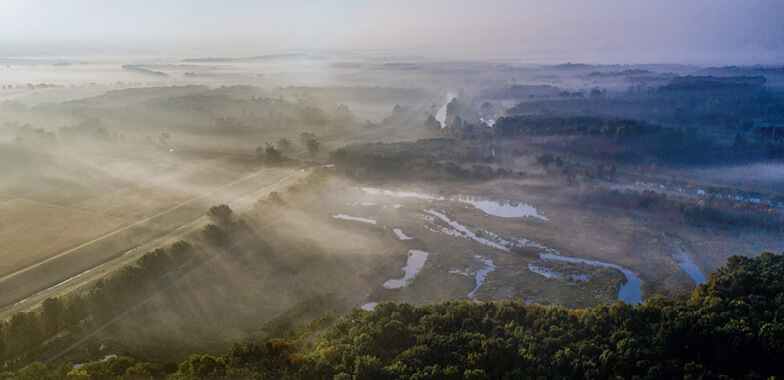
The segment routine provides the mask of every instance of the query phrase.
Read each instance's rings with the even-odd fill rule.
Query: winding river
[[[615,264],[592,260],[562,256],[555,254],[542,252],[539,259],[546,260],[551,260],[575,263],[579,263],[594,266],[606,267],[616,269],[622,272],[626,278],[626,282],[622,284],[619,291],[618,298],[630,304],[637,304],[642,303],[642,280],[632,271]]]
[[[446,96],[446,101],[442,107],[438,110],[435,116],[435,119],[441,124],[441,128],[444,128],[446,126],[447,108],[448,105],[455,96],[451,93],[448,92]]]
[[[366,187],[361,190],[369,195],[379,195],[403,198],[410,197],[434,201],[454,201],[469,204],[489,215],[507,218],[516,218],[529,217],[548,221],[546,217],[540,214],[536,208],[528,204],[506,200],[493,200],[472,196],[461,195],[453,196],[448,198],[440,195],[403,191],[393,191]]]

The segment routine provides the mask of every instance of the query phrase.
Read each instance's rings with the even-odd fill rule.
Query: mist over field
[[[784,6],[771,1],[482,1],[188,2],[9,1],[0,2],[0,227],[0,379],[409,378],[770,378],[782,375],[784,284]]]

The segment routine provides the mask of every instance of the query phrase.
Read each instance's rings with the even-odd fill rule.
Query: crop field
[[[205,211],[215,204],[239,201],[241,207],[249,208],[257,198],[270,192],[267,187],[294,173],[295,169],[264,169],[235,159],[191,153],[177,157],[165,156],[159,161],[121,150],[116,152],[117,158],[104,163],[103,169],[121,160],[128,166],[128,156],[134,157],[133,171],[89,171],[75,170],[58,174],[44,173],[38,178],[19,180],[19,186],[2,189],[9,199],[0,203],[0,285],[5,290],[0,297],[1,315],[34,308],[44,297],[63,294],[100,277],[114,268],[132,262],[148,250],[158,248],[153,242],[164,243],[172,239],[169,235],[183,236],[197,230],[206,222]],[[24,191],[25,186],[32,187],[37,184],[50,184],[37,191]]]
[[[4,276],[46,259],[60,251],[73,247],[102,235],[127,223],[127,220],[114,216],[64,207],[39,203],[22,199],[17,199],[0,203],[0,260],[3,264],[0,268],[0,275]]]

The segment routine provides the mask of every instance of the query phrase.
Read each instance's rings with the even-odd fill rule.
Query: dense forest
[[[447,138],[435,138],[431,139],[423,139],[412,142],[352,144],[341,148],[331,154],[331,158],[338,166],[339,171],[350,178],[369,179],[395,178],[406,179],[425,178],[443,180],[457,179],[472,180],[486,180],[501,175],[520,175],[520,173],[512,173],[500,169],[500,173],[489,166],[494,160],[489,148],[475,143],[469,143]]]
[[[70,362],[48,367],[36,362],[16,371],[0,373],[1,379],[50,379],[159,378],[182,379],[237,378],[404,379],[562,378],[593,379],[620,378],[652,379],[673,378],[728,379],[732,378],[763,379],[784,373],[784,323],[784,256],[765,252],[753,258],[735,256],[689,296],[682,295],[674,300],[655,295],[636,307],[623,302],[578,310],[527,304],[517,301],[478,303],[446,301],[440,304],[417,307],[408,304],[380,303],[372,312],[356,309],[334,322],[329,314],[280,338],[234,345],[220,356],[195,354],[181,364],[144,362],[123,356],[83,364],[75,369]]]
[[[608,159],[624,163],[639,163],[651,160],[675,165],[702,164],[723,164],[729,162],[740,162],[775,159],[781,157],[784,152],[784,129],[770,126],[754,128],[749,136],[745,133],[737,133],[732,140],[724,139],[699,131],[696,127],[682,128],[666,127],[630,120],[596,116],[566,115],[527,115],[501,117],[496,121],[493,131],[495,137],[508,140],[537,136],[541,137],[552,136],[566,137],[566,139],[546,141],[542,144],[549,148],[554,148],[588,157]]]
[[[738,203],[727,197],[721,197],[721,193],[711,192],[709,197],[698,202],[673,198],[662,192],[656,192],[652,190],[644,190],[640,192],[628,189],[623,191],[616,189],[609,190],[598,187],[581,193],[580,198],[584,205],[606,205],[628,209],[641,209],[653,213],[664,214],[676,218],[675,222],[682,222],[689,225],[700,226],[709,225],[720,229],[743,228],[749,228],[765,231],[779,231],[784,229],[784,215],[774,211],[768,204],[747,202]]]
[[[600,89],[593,89],[589,93],[561,91],[555,96],[543,96],[521,102],[508,111],[510,115],[518,115],[542,112],[544,110],[558,110],[564,112],[581,112],[588,111],[601,114],[610,114],[622,117],[632,117],[656,123],[663,123],[686,126],[716,126],[727,129],[746,129],[753,124],[751,120],[766,120],[773,123],[780,123],[784,102],[783,94],[774,87],[768,87],[766,77],[755,75],[727,76],[675,76],[667,79],[667,74],[652,75],[644,73],[625,73],[631,81],[627,91],[620,96],[610,96]],[[651,82],[656,82],[666,80],[659,86],[650,86]]]

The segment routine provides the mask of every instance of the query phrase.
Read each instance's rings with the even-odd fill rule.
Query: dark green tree
[[[42,303],[41,310],[41,318],[44,332],[47,337],[50,337],[58,333],[64,324],[63,322],[65,308],[63,302],[60,298],[48,298]]]

